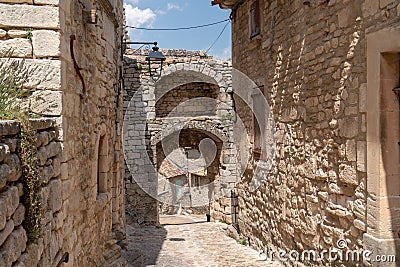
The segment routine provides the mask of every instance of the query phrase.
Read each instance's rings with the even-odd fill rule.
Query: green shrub
[[[36,132],[30,126],[29,117],[29,110],[26,99],[29,94],[29,90],[23,88],[23,85],[27,80],[31,73],[25,65],[25,61],[13,59],[9,58],[3,58],[0,62],[0,119],[10,119],[20,121],[21,130],[19,138],[20,142],[18,150],[18,155],[21,160],[22,172],[22,180],[24,191],[22,201],[26,209],[25,216],[23,223],[25,229],[26,229],[29,242],[33,242],[39,237],[41,229],[41,219],[42,215],[41,206],[41,198],[40,194],[41,188],[39,172],[39,166],[36,154]]]
[[[26,104],[24,105],[23,101],[29,93],[29,90],[23,88],[23,84],[27,81],[30,71],[26,68],[24,60],[17,60],[8,58],[4,58],[0,63],[0,119],[16,119],[20,117],[24,117],[28,115],[28,109]]]
[[[32,28],[27,28],[25,29],[26,33],[26,37],[28,40],[32,40]]]

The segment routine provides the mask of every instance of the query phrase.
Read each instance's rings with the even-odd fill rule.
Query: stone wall
[[[40,5],[32,5],[33,1],[26,1],[30,4],[19,4],[21,1],[4,1],[7,3],[0,3],[1,16],[0,21],[0,52],[3,56],[6,54],[16,60],[16,58],[24,58],[26,66],[32,71],[27,86],[36,89],[32,96],[33,101],[32,106],[32,111],[43,114],[47,116],[61,116],[61,62],[59,58],[61,54],[60,37],[60,23],[58,7],[54,3],[37,3]],[[42,99],[47,99],[48,104],[44,104]]]
[[[55,244],[43,250],[44,257],[36,259],[36,255],[25,266],[55,266],[60,252],[69,252],[69,263],[64,266],[116,266],[121,265],[118,241],[124,238],[124,202],[122,136],[122,88],[120,78],[122,74],[121,41],[123,21],[123,0],[113,1],[70,0],[66,1],[6,1],[0,4],[0,51],[13,47],[12,58],[26,58],[26,62],[33,70],[30,81],[25,85],[32,88],[31,110],[42,116],[56,117],[59,134],[58,138],[62,149],[60,158],[62,197],[60,211],[54,220],[58,220],[59,233],[43,232],[43,238]],[[96,10],[97,19],[92,21],[89,16],[91,10]],[[38,245],[32,250],[41,251],[44,246]],[[49,214],[47,220],[51,221],[53,214]]]
[[[397,239],[398,225],[396,209],[399,204],[378,204],[380,195],[398,199],[394,194],[382,191],[397,185],[389,180],[379,170],[367,171],[367,146],[370,160],[376,161],[381,147],[379,136],[377,143],[367,143],[369,136],[376,136],[386,126],[367,133],[367,125],[377,125],[378,118],[372,113],[379,114],[378,109],[368,112],[371,101],[380,101],[378,76],[381,55],[377,51],[372,64],[367,65],[367,37],[373,32],[386,29],[388,34],[372,44],[372,36],[368,49],[375,51],[377,44],[398,33],[400,4],[398,0],[367,0],[363,1],[329,0],[301,1],[259,0],[261,33],[250,39],[249,21],[251,1],[222,1],[222,6],[233,8],[233,67],[246,74],[263,90],[274,118],[276,151],[273,168],[265,170],[268,174],[259,188],[251,193],[249,180],[253,175],[261,177],[263,170],[261,166],[256,173],[257,161],[244,172],[243,180],[238,186],[240,213],[240,228],[243,235],[249,238],[251,245],[260,248],[268,246],[289,251],[293,249],[301,250],[310,249],[321,250],[336,247],[339,239],[346,240],[349,249],[370,249],[376,252],[379,246],[387,248],[386,254],[400,254],[393,243]],[[252,118],[251,111],[236,94],[236,107],[239,117]],[[393,152],[386,158],[395,157],[397,163],[391,169],[383,163],[381,169],[398,175],[398,152]],[[368,92],[375,92],[367,103],[367,73],[369,81],[378,81],[378,87],[368,87]],[[254,124],[253,120],[245,120],[248,132],[253,133]],[[396,99],[391,89],[387,89],[388,97],[381,101],[392,101]],[[379,52],[398,52],[398,44]],[[391,233],[386,236],[386,242],[378,227],[384,228]],[[398,106],[393,104],[392,115],[398,117]],[[367,242],[367,232],[376,238],[374,242]],[[379,219],[387,207],[391,214]],[[377,66],[378,72],[367,72],[373,65]],[[392,88],[398,86],[398,80],[393,78]],[[398,132],[398,124],[395,129],[391,128],[390,132]],[[394,56],[390,62],[399,64]],[[390,123],[398,123],[394,116]],[[248,142],[253,142],[251,133]],[[367,211],[367,201],[370,206]]]
[[[22,225],[25,218],[25,212],[26,208],[23,203],[24,194],[21,160],[19,152],[20,142],[20,130],[19,123],[12,121],[0,121],[0,208],[0,266],[17,266],[56,265],[64,253],[62,246],[62,229],[65,219],[65,215],[61,210],[63,199],[63,192],[61,174],[61,143],[58,138],[58,131],[54,120],[46,119],[32,120],[32,129],[36,131],[36,140],[37,156],[39,164],[40,181],[42,186],[40,194],[43,212],[42,229],[43,234],[35,244],[27,244],[27,230]]]
[[[128,120],[126,116],[128,107],[132,107],[133,110],[130,115],[130,119],[136,123],[131,126],[124,122],[124,137],[125,173],[126,211],[126,218],[127,224],[136,225],[158,225],[157,201],[143,190],[135,180],[133,175],[142,175],[144,180],[154,173],[151,162],[145,160],[148,156],[147,149],[150,143],[145,139],[149,136],[145,136],[146,122],[147,116],[145,114],[151,110],[143,104],[143,98],[142,93],[137,94],[142,84],[139,70],[138,69],[137,61],[131,58],[124,56],[124,114],[124,121]],[[127,129],[138,131],[127,140],[126,133]],[[129,164],[136,164],[129,167],[128,168]],[[141,165],[142,167],[135,165]]]
[[[200,116],[215,116],[217,107],[216,103],[214,103],[213,99],[217,99],[219,90],[217,86],[212,86],[211,84],[197,83],[191,83],[179,86],[169,92],[163,96],[163,101],[159,101],[156,105],[156,117],[183,117],[187,116],[191,117]]]
[[[71,199],[65,207],[68,217],[67,225],[72,226],[70,229],[66,228],[65,235],[72,238],[65,244],[74,258],[70,265],[105,265],[104,260],[111,261],[118,260],[119,251],[104,254],[109,248],[113,250],[117,241],[124,238],[125,226],[123,170],[122,135],[122,90],[120,78],[122,74],[122,62],[120,46],[123,22],[122,1],[74,1],[60,1],[62,64],[63,107],[61,122],[63,129],[63,138],[64,144],[62,169],[64,174],[68,174],[69,180],[66,186],[70,186],[74,189],[67,198]],[[96,8],[98,16],[96,24],[89,24],[84,20],[85,11]]]
[[[144,58],[146,51],[126,51],[125,63],[125,86],[124,105],[125,109],[124,138],[125,159],[127,164],[126,185],[128,222],[141,225],[158,223],[158,200],[162,200],[173,206],[178,204],[173,201],[175,183],[172,187],[165,184],[165,177],[158,174],[158,169],[164,161],[166,156],[174,150],[179,151],[178,147],[184,148],[185,144],[196,150],[201,142],[197,140],[194,145],[179,140],[179,136],[187,134],[193,137],[205,135],[211,143],[208,149],[216,148],[218,159],[218,166],[209,166],[210,179],[216,183],[211,190],[205,189],[206,195],[212,200],[217,196],[225,195],[236,181],[236,156],[232,138],[233,124],[231,89],[231,75],[230,62],[226,62],[214,60],[201,52],[180,50],[161,50],[167,57],[161,78],[157,82],[153,82],[146,71]],[[193,199],[202,199],[196,196],[197,192],[193,192]],[[172,190],[168,194],[164,188]],[[162,196],[170,196],[167,201]]]

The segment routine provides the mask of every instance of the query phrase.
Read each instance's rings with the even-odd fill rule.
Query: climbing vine
[[[22,171],[22,180],[24,192],[22,200],[26,210],[25,217],[23,224],[28,236],[28,241],[32,242],[39,236],[41,228],[41,219],[42,215],[41,204],[41,198],[40,194],[41,188],[38,161],[36,155],[37,150],[35,145],[36,137],[36,133],[31,127],[29,120],[30,116],[28,106],[25,101],[30,92],[22,87],[32,71],[25,66],[23,60],[12,60],[8,57],[0,61],[0,119],[6,119],[15,120],[20,123],[20,144],[18,150],[18,154],[21,161]]]
[[[21,160],[24,193],[23,198],[23,203],[26,208],[25,220],[23,224],[27,232],[28,240],[31,242],[35,240],[39,237],[41,228],[41,219],[42,215],[41,204],[41,194],[40,196],[41,186],[38,168],[38,160],[36,156],[36,147],[35,143],[36,137],[36,132],[31,127],[28,119],[24,119],[20,121],[21,128],[20,137],[20,141],[19,156]]]

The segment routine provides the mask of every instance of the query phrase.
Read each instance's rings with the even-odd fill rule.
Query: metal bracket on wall
[[[398,102],[399,100],[399,106],[400,104],[400,87],[396,87],[398,88],[394,88],[393,91],[396,95]],[[400,145],[400,140],[398,143],[399,147]]]
[[[97,10],[95,9],[92,9],[88,10],[83,10],[82,12],[83,17],[83,21],[88,24],[97,24],[98,18]]]
[[[397,96],[399,100],[400,98],[400,87],[396,87],[398,88],[394,88],[393,91]]]
[[[400,104],[400,87],[396,87],[398,88],[394,88],[393,91],[396,95],[398,102],[399,100],[399,106]]]
[[[84,80],[82,75],[80,71],[81,71],[82,68],[79,67],[76,60],[74,52],[74,42],[76,39],[75,35],[71,35],[70,38],[70,49],[71,57],[73,61],[74,68],[78,76],[81,81],[82,85],[82,92],[81,97],[84,97],[86,94],[86,88]]]
[[[69,253],[67,252],[65,252],[61,258],[58,264],[57,263],[57,267],[63,266],[61,265],[64,263],[68,263],[69,261]]]

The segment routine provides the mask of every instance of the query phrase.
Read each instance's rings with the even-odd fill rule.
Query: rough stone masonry
[[[262,171],[255,172],[256,166],[262,164],[262,160],[254,160],[242,182],[238,184],[240,229],[252,246],[262,249],[266,246],[277,249],[303,251],[309,249],[319,251],[337,247],[338,240],[344,240],[350,250],[370,250],[375,255],[396,255],[397,263],[362,262],[358,264],[381,266],[398,266],[400,261],[399,238],[400,223],[399,218],[399,106],[398,97],[393,89],[399,86],[400,18],[400,0],[314,0],[310,1],[256,0],[220,0],[213,3],[232,10],[233,54],[233,67],[245,73],[261,88],[273,114],[276,149],[273,168],[269,169],[262,185],[254,193],[249,190],[248,177],[262,175]],[[253,116],[236,96],[236,109],[240,118]],[[255,122],[248,121],[246,126],[250,134],[254,132]],[[345,262],[345,267],[357,264]],[[254,137],[246,141],[254,143]]]
[[[15,154],[18,126],[11,122],[0,122],[0,129],[12,129],[0,132],[0,224],[0,266],[57,266],[65,253],[69,253],[69,261],[62,266],[124,266],[117,242],[124,238],[125,224],[123,174],[124,170],[121,139],[122,131],[122,86],[119,78],[122,70],[121,43],[123,20],[123,1],[59,0],[8,0],[0,2],[0,52],[11,51],[12,60],[23,60],[33,72],[25,87],[32,89],[31,111],[41,116],[53,118],[37,128],[41,179],[42,179],[43,231],[40,238],[32,244],[26,244],[26,231],[21,225],[24,215],[24,208],[18,201],[23,195],[20,184],[19,161]],[[96,13],[98,17],[90,17],[90,13]]]
[[[237,179],[236,149],[234,148],[231,88],[231,62],[212,59],[201,51],[171,50],[161,50],[167,57],[161,78],[155,82],[149,77],[144,56],[149,52],[145,50],[134,51],[128,49],[125,56],[124,127],[124,138],[125,158],[127,166],[125,178],[127,203],[126,207],[128,223],[139,225],[151,225],[158,224],[159,204],[164,203],[163,210],[177,211],[180,206],[196,211],[195,202],[202,203],[202,208],[197,207],[197,212],[210,213],[209,202],[214,202],[215,198],[227,195]],[[159,169],[166,164],[172,165],[174,153],[182,153],[182,159],[190,156],[183,154],[186,148],[203,155],[215,145],[215,153],[201,175],[189,174],[184,162],[179,164],[176,157],[174,167],[180,174],[166,175]],[[220,210],[215,211],[215,216],[226,218],[225,207],[220,205]],[[201,154],[202,140],[210,143]],[[184,192],[181,197],[180,191]],[[189,185],[193,181],[193,186]]]

